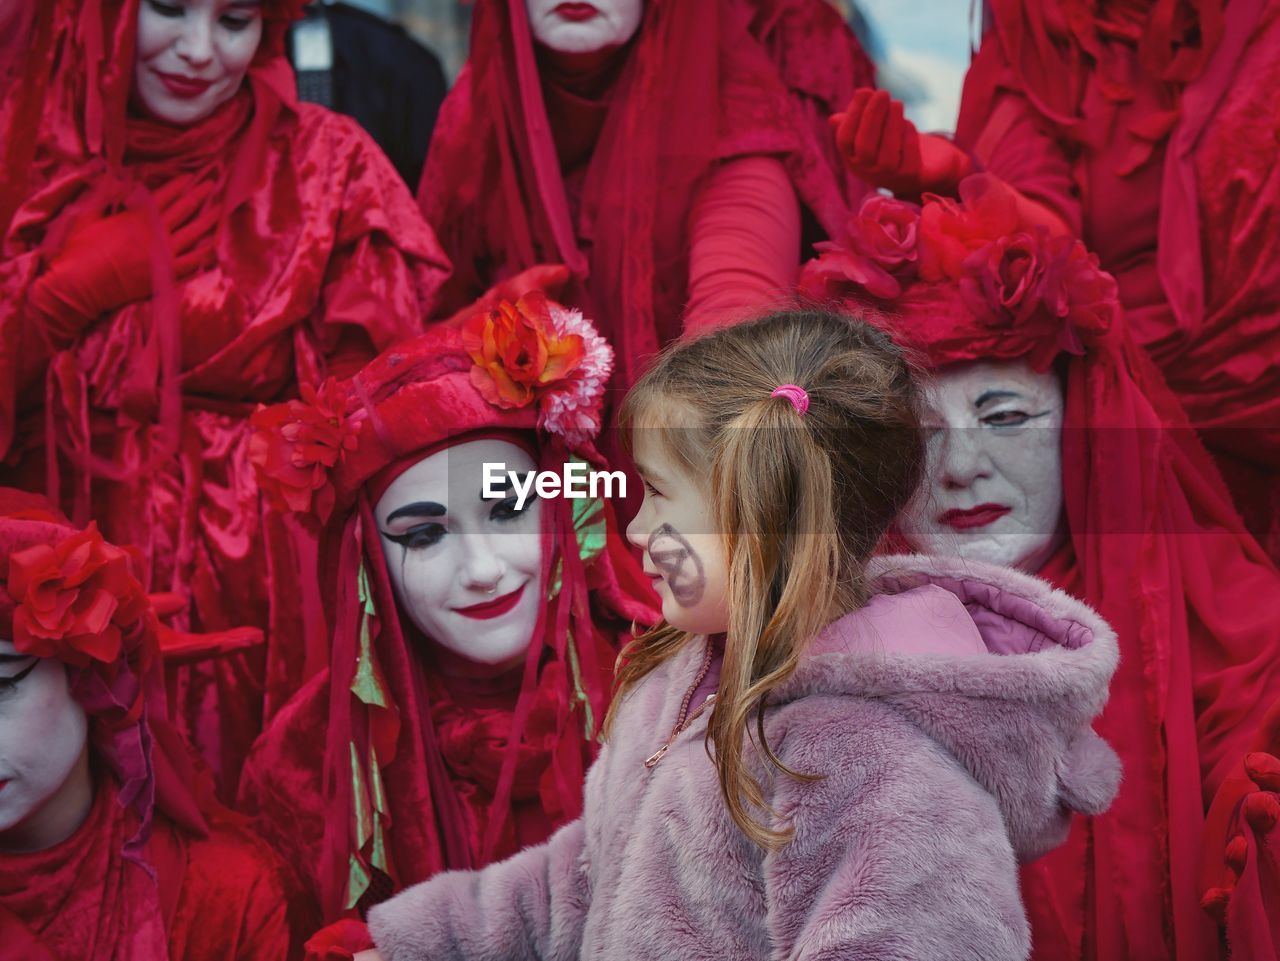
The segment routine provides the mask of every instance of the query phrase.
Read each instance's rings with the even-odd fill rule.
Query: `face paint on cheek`
[[[706,586],[706,579],[702,561],[691,545],[678,530],[668,523],[664,523],[654,531],[649,540],[647,548],[650,557],[662,575],[675,600],[684,607],[696,606],[702,599]]]

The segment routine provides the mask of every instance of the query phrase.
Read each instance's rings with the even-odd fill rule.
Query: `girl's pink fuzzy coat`
[[[778,774],[765,781],[773,811],[794,826],[794,841],[770,854],[748,841],[728,815],[704,743],[705,715],[689,726],[652,770],[643,762],[665,742],[704,655],[701,638],[641,682],[621,705],[614,733],[587,777],[585,813],[544,843],[479,872],[450,872],[415,886],[370,911],[369,923],[381,953],[390,961],[793,959],[808,961],[1021,960],[1029,955],[1029,933],[1018,891],[1017,860],[1033,858],[1062,842],[1071,812],[1100,813],[1118,787],[1119,760],[1091,729],[1117,661],[1116,638],[1089,607],[1027,575],[966,561],[903,556],[878,559],[873,572],[880,597],[836,622],[815,639],[792,678],[769,698],[765,724],[770,745],[789,768],[825,776],[809,784]]]

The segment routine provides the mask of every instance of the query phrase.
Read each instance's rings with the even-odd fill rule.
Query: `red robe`
[[[1280,78],[1280,7],[1257,0],[1189,5],[1170,0],[1059,4],[1028,0],[1000,0],[993,5],[993,24],[966,78],[956,138],[994,173],[1064,216],[1117,279],[1131,329],[1156,360],[1222,469],[1239,511],[1273,557],[1280,557],[1280,233],[1273,228],[1280,211],[1280,171],[1275,162],[1280,109],[1273,93]]]
[[[0,961],[281,961],[291,955],[291,940],[286,918],[286,889],[279,860],[258,839],[230,826],[215,827],[206,838],[190,835],[158,812],[144,858],[155,873],[154,879],[142,865],[126,859],[120,850],[137,825],[132,813],[119,805],[113,780],[102,779],[87,821],[70,837],[49,850],[28,854],[0,855]]]
[[[301,684],[308,671],[306,643],[324,644],[320,598],[298,596],[293,573],[313,563],[315,539],[264,507],[247,454],[247,418],[258,403],[278,400],[346,365],[347,371],[389,344],[419,331],[446,271],[444,257],[395,170],[353,120],[293,100],[284,58],[270,55],[269,35],[239,94],[207,119],[181,130],[126,114],[127,87],[98,74],[76,28],[89,31],[93,17],[116,18],[100,27],[109,53],[131,49],[137,2],[81,6],[58,23],[60,66],[39,134],[35,170],[3,244],[0,285],[0,468],[2,482],[48,493],[79,522],[94,517],[109,540],[139,546],[147,559],[150,591],[173,591],[191,601],[174,626],[203,632],[248,625],[267,629],[267,648],[178,671],[171,705],[177,720],[216,772],[225,798],[233,796],[240,763],[264,720]],[[96,215],[105,201],[137,203],[137,185],[152,191],[171,180],[217,185],[207,202],[221,217],[209,243],[210,267],[178,282],[171,302],[157,294],[104,315],[69,342],[48,344],[42,317],[27,300],[53,242],[84,209]],[[100,100],[86,99],[75,68],[82,62]]]

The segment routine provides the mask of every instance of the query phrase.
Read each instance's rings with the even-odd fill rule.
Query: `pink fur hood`
[[[728,816],[705,744],[706,716],[693,720],[652,768],[644,762],[666,741],[704,656],[705,641],[689,645],[639,684],[620,705],[614,733],[588,776],[583,816],[542,844],[482,871],[444,873],[371,910],[368,922],[387,961],[497,961],[501,959],[831,959],[1024,959],[1029,953],[1029,932],[1017,887],[1017,861],[1035,858],[1063,841],[1071,813],[1105,811],[1119,784],[1119,760],[1091,729],[1117,662],[1116,637],[1089,607],[1026,574],[955,559],[895,556],[874,561],[875,598],[816,637],[791,678],[770,695],[765,724],[770,747],[789,768],[823,776],[807,783],[757,767],[772,810],[767,823],[795,830],[790,844],[769,853],[751,843]]]

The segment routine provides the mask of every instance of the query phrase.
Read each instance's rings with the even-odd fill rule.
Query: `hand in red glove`
[[[929,134],[921,135],[905,116],[903,103],[891,98],[887,91],[860,88],[854,94],[846,110],[831,117],[838,150],[851,172],[874,186],[887,188],[900,197],[916,197],[927,191],[953,195],[959,181],[973,171],[969,156],[945,138]]]
[[[348,961],[354,957],[359,958],[365,956],[366,952],[374,947],[374,943],[366,925],[357,919],[351,918],[342,918],[317,932],[304,945],[304,961]]]
[[[152,229],[143,211],[135,209],[95,219],[76,228],[33,287],[29,301],[45,319],[45,334],[53,346],[60,347],[71,341],[89,324],[107,312],[152,295]],[[212,253],[212,245],[204,242],[216,226],[219,210],[215,204],[202,211],[214,187],[209,182],[188,190],[185,183],[171,181],[153,194],[165,229],[168,234],[177,278],[182,278],[206,265]]]
[[[572,279],[569,267],[559,264],[539,264],[526,269],[511,277],[497,282],[470,304],[450,316],[444,323],[459,324],[479,312],[493,309],[504,300],[513,303],[525,294],[536,290],[544,292],[551,300],[560,301],[564,289]]]
[[[1249,779],[1234,787],[1224,784],[1222,804],[1217,797],[1207,820],[1206,836],[1220,839],[1224,834],[1228,838],[1220,856],[1226,870],[1221,873],[1219,883],[1205,892],[1200,904],[1220,923],[1228,927],[1228,935],[1243,942],[1252,940],[1243,926],[1280,923],[1280,893],[1275,876],[1275,858],[1280,852],[1280,758],[1265,751],[1254,751],[1244,758],[1244,771]],[[1246,905],[1238,912],[1228,908],[1240,896],[1236,890],[1246,873],[1251,856],[1266,863],[1255,865],[1251,875]],[[1225,831],[1215,828],[1221,818],[1215,809],[1229,804],[1232,808]]]

